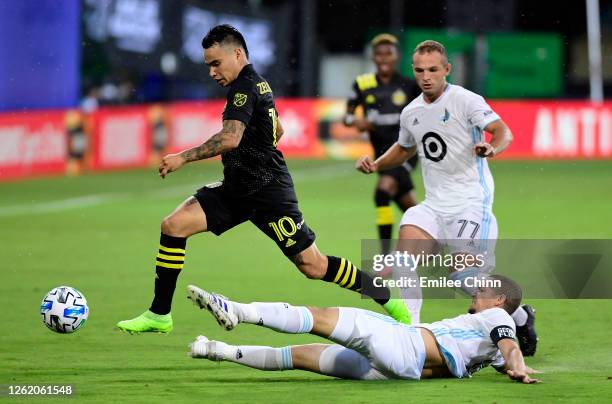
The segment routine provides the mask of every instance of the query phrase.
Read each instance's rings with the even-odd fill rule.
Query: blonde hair
[[[415,48],[413,54],[423,54],[427,53],[436,52],[440,53],[444,58],[444,64],[448,63],[448,56],[444,45],[439,42],[432,40],[425,40],[418,44]]]
[[[377,35],[372,39],[370,43],[373,48],[379,45],[384,44],[389,44],[393,45],[398,46],[398,39],[394,35],[386,33],[382,33]]]

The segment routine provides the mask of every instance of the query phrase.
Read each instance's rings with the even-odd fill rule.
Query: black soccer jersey
[[[375,130],[370,132],[370,141],[374,149],[376,158],[381,155],[398,140],[400,116],[402,109],[417,96],[421,93],[411,79],[402,76],[398,73],[394,73],[389,83],[385,85],[374,72],[358,76],[353,85],[353,93],[348,100],[348,109],[353,109],[360,104],[364,110],[365,118],[374,125]]]
[[[223,114],[223,120],[238,120],[244,123],[246,127],[238,147],[221,155],[224,168],[224,184],[233,193],[237,195],[248,195],[258,191],[275,178],[282,177],[290,177],[282,153],[276,149],[277,137],[277,115],[272,91],[267,81],[256,72],[251,64],[247,64],[241,71],[236,79],[231,83],[227,96],[226,104]]]

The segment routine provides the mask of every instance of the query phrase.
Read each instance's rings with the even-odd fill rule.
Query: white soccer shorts
[[[353,374],[347,374],[348,377],[368,380],[379,379],[420,379],[426,356],[425,346],[420,332],[417,328],[402,324],[387,316],[362,309],[341,307],[339,311],[338,322],[329,339],[345,347],[332,346],[325,351],[329,351],[327,359],[323,354],[321,359],[322,371],[324,367],[329,369],[340,368],[339,364],[342,358],[345,366],[351,361]]]
[[[497,221],[490,209],[472,206],[457,214],[444,214],[436,211],[422,203],[409,209],[404,213],[400,225],[413,225],[423,230],[439,242],[441,246],[447,246],[450,254],[459,253],[481,254],[485,256],[484,265],[479,267],[482,272],[490,273],[495,266],[495,246],[498,236]]]

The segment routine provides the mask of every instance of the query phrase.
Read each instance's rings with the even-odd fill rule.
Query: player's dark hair
[[[217,44],[221,45],[232,44],[243,48],[244,51],[247,58],[249,57],[249,52],[244,37],[237,29],[230,25],[226,24],[222,24],[214,27],[206,34],[202,41],[202,45],[203,49],[207,49]]]
[[[520,287],[516,282],[509,278],[501,275],[491,275],[488,279],[499,280],[501,284],[499,287],[492,287],[491,289],[498,295],[504,295],[505,297],[504,309],[510,314],[514,313],[519,306],[521,302],[522,298],[522,291]]]
[[[444,58],[446,63],[448,63],[448,56],[444,45],[439,42],[432,40],[425,40],[417,45],[414,50],[413,54],[422,54],[434,52],[439,52]]]

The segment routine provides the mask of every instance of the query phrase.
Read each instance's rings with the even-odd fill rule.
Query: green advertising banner
[[[403,73],[412,77],[412,54],[417,44],[428,39],[439,41],[446,47],[453,68],[448,81],[462,85],[489,98],[523,98],[556,97],[562,93],[563,87],[563,63],[562,40],[560,35],[552,33],[491,33],[483,37],[485,46],[481,47],[481,54],[476,54],[477,35],[468,32],[447,30],[427,30],[418,29],[406,31],[401,38],[402,59],[400,68]],[[480,62],[485,66],[475,66]]]
[[[496,33],[487,35],[488,71],[485,82],[485,95],[492,98],[519,98],[542,97],[555,97],[560,95],[562,91],[562,57],[563,59],[561,35],[548,33]]]

